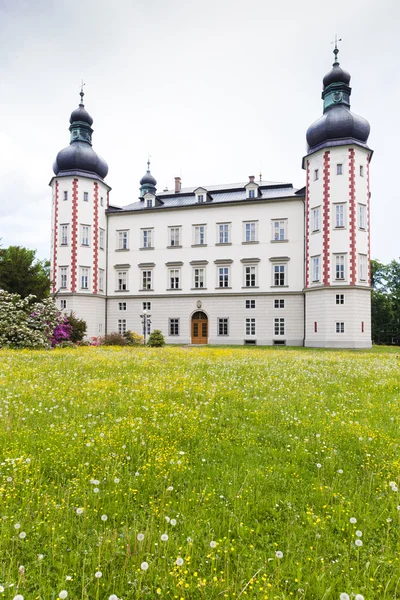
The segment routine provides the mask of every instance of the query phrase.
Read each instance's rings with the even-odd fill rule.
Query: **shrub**
[[[106,334],[104,337],[102,344],[108,346],[123,346],[127,345],[127,341],[123,335],[119,333],[113,332],[114,333]]]
[[[17,294],[12,294],[0,289],[0,347],[21,348],[48,348],[68,339],[65,324],[65,317],[58,310],[52,298],[39,302],[35,296],[31,295],[23,299]]]
[[[79,319],[72,310],[69,315],[65,316],[68,322],[71,327],[71,332],[70,337],[71,341],[75,343],[80,342],[84,338],[87,328],[87,324],[83,319]]]
[[[124,337],[128,346],[136,346],[145,344],[144,343],[144,337],[141,335],[135,332],[129,330],[125,332]]]
[[[155,330],[150,334],[148,342],[148,346],[157,347],[161,347],[165,345],[165,340],[163,335],[161,331],[159,330]]]

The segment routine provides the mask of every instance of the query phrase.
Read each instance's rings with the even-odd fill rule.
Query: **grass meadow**
[[[47,351],[0,351],[0,598],[34,600],[199,599],[271,599],[360,600],[400,598],[400,436],[400,351],[354,352],[272,348],[135,348],[87,348]]]

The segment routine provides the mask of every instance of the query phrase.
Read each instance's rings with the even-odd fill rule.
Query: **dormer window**
[[[153,206],[153,199],[151,198],[147,198],[146,201],[146,208],[152,208]]]
[[[253,189],[249,189],[248,196],[250,198],[255,198],[255,190]]]
[[[244,186],[246,191],[246,198],[251,199],[255,199],[259,194],[259,187],[257,183],[255,181],[255,176],[249,176],[249,182]]]
[[[211,200],[211,198],[208,194],[206,189],[201,187],[199,187],[194,190],[195,198],[197,203],[204,203],[207,201]]]

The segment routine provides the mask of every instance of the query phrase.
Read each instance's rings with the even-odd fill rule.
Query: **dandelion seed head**
[[[356,540],[355,541],[355,545],[359,547],[361,547],[363,544],[362,540],[358,539]]]
[[[13,599],[14,600],[24,600],[24,598],[21,594],[17,594]]]
[[[356,594],[355,599],[356,600],[364,600],[364,596],[360,594]]]
[[[184,560],[180,557],[178,557],[176,561],[176,565],[178,566],[182,566],[184,564]]]
[[[173,489],[173,486],[169,486],[167,489],[167,491],[173,491],[174,487]]]
[[[171,519],[170,522],[171,525],[174,526],[178,523],[177,522],[176,519]]]
[[[320,463],[317,463],[316,466],[319,470],[322,466]]]
[[[358,537],[362,537],[362,531],[358,530],[355,532],[355,535]]]
[[[282,551],[276,551],[275,556],[279,559],[283,558],[283,554]]]
[[[108,516],[105,514],[104,514],[101,516],[101,520],[105,522],[106,520],[107,522]]]
[[[14,526],[14,528],[18,530],[21,526],[20,523],[16,523]]]
[[[168,536],[165,532],[165,534],[162,534],[161,537],[161,541],[168,541]]]
[[[79,507],[79,508],[76,509],[76,514],[78,515],[82,515],[84,511],[84,509]]]
[[[210,542],[210,546],[211,548],[215,548],[217,546],[217,542],[213,540],[213,541]]]
[[[18,570],[20,573],[24,573],[25,571],[25,567],[22,565],[20,565],[18,569]]]
[[[350,523],[354,524],[357,523],[357,519],[355,517],[351,517],[350,519]]]
[[[350,600],[349,595],[346,593],[344,592],[340,594],[340,600]]]
[[[93,490],[94,493],[98,493],[99,492],[99,488],[95,487]]]
[[[95,577],[98,579],[102,577],[102,573],[101,571],[97,571],[95,574]]]
[[[145,571],[147,570],[149,566],[147,562],[145,561],[141,563],[141,569]]]
[[[139,533],[137,536],[137,540],[139,541],[143,541],[145,536],[144,535],[143,533]]]
[[[114,478],[114,483],[118,484],[120,481],[120,479],[118,478]]]
[[[39,559],[37,560],[42,560],[44,559],[44,555],[42,554],[38,554],[37,558]]]
[[[187,540],[188,543],[192,543],[192,538],[190,537],[188,537]]]
[[[58,597],[61,599],[59,600],[63,600],[68,597],[68,592],[65,590],[61,590],[63,591],[59,592]]]
[[[109,600],[118,600],[118,599],[117,595],[113,594],[112,593],[109,597]]]
[[[27,532],[22,532],[19,534],[19,538],[21,539],[25,539],[27,534],[25,533]]]

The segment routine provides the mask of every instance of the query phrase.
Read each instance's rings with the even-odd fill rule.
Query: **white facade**
[[[53,200],[51,257],[53,288],[60,309],[74,312],[86,321],[88,338],[129,330],[142,333],[142,314],[152,315],[149,330],[160,329],[169,344],[276,344],[354,348],[371,346],[370,285],[370,208],[369,169],[372,152],[367,145],[370,124],[350,111],[350,75],[339,66],[336,46],[334,68],[324,77],[324,114],[307,130],[308,152],[302,163],[306,173],[305,187],[296,191],[291,184],[256,181],[252,175],[246,183],[182,188],[180,178],[176,176],[174,192],[157,192],[156,182],[149,169],[141,180],[139,199],[122,208],[108,204],[110,188],[104,181],[109,167],[92,149],[92,119],[84,107],[82,90],[80,106],[70,116],[71,145],[58,153],[54,169],[56,174],[51,183]]]

